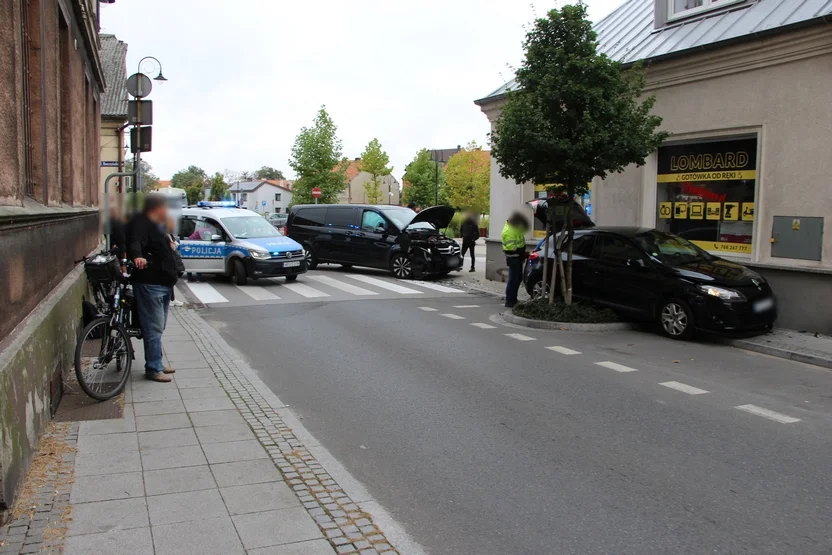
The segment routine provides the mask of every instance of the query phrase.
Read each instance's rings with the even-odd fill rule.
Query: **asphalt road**
[[[440,298],[313,303],[268,307],[213,308],[202,314],[258,369],[262,379],[290,406],[310,430],[430,554],[830,554],[832,548],[832,372],[710,343],[678,343],[639,331],[598,334],[534,331],[503,326],[490,318],[501,310],[495,298],[451,295]],[[581,354],[563,355],[546,347],[565,347]]]

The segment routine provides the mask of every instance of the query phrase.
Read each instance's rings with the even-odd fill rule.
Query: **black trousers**
[[[462,256],[464,260],[466,252],[470,252],[471,262],[471,268],[473,269],[475,266],[475,250],[476,240],[464,239],[462,246]]]

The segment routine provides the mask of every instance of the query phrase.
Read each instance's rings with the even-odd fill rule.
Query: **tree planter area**
[[[615,312],[589,303],[577,302],[567,306],[560,298],[550,305],[547,298],[543,297],[520,303],[511,310],[504,314],[503,318],[510,323],[536,329],[543,329],[598,332],[626,330],[633,328],[632,324],[622,321]]]

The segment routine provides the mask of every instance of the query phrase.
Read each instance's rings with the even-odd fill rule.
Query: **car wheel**
[[[242,286],[246,285],[247,281],[247,277],[245,267],[241,259],[235,259],[233,262],[233,273],[234,281],[236,285]]]
[[[675,339],[688,339],[693,335],[694,327],[693,314],[688,304],[679,299],[670,299],[664,303],[659,313],[659,323],[662,333],[668,337]]]
[[[391,263],[391,271],[398,279],[411,279],[413,276],[413,270],[411,260],[406,256],[400,253],[393,256]]]
[[[304,247],[304,253],[306,264],[307,270],[313,270],[317,267],[318,263],[317,258],[314,252],[310,246],[306,245]]]
[[[545,297],[548,296],[550,288],[550,284],[543,284],[542,278],[534,283],[531,289],[531,298],[537,298],[541,295]]]
[[[297,280],[298,276],[296,275],[290,275],[286,276],[286,281],[289,282],[293,282]]]

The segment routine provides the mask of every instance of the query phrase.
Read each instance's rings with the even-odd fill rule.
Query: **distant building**
[[[371,181],[371,173],[359,170],[360,162],[360,158],[357,158],[350,162],[346,172],[347,178],[347,187],[338,195],[338,203],[343,204],[368,204],[365,185]],[[380,178],[379,189],[380,194],[378,204],[385,204],[400,205],[401,188],[399,181],[392,175],[388,175]]]
[[[265,216],[278,213],[287,213],[292,199],[292,180],[257,180],[233,183],[229,187],[229,194],[231,198],[239,203],[240,207],[249,209]]]
[[[125,156],[124,149],[124,140],[128,114],[128,97],[126,87],[126,66],[127,44],[110,34],[99,34],[101,46],[100,55],[107,87],[101,97],[100,155],[101,161],[101,188],[102,194],[105,179],[111,174],[124,171]],[[111,187],[118,185],[121,180],[111,181]]]

